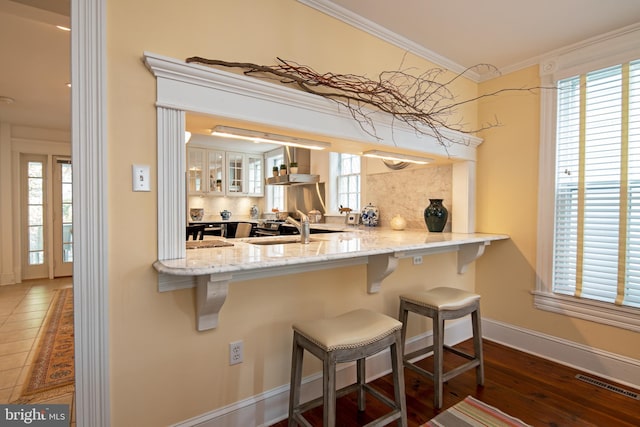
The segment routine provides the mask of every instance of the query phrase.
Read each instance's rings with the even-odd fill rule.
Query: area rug
[[[73,307],[73,290],[68,288],[56,290],[40,336],[36,355],[31,366],[32,368],[21,395],[15,403],[28,403],[53,398],[73,391],[75,379],[74,370],[74,342]]]
[[[510,416],[501,411],[468,395],[464,400],[441,413],[421,427],[483,427],[487,426],[496,427],[531,427],[518,419]]]

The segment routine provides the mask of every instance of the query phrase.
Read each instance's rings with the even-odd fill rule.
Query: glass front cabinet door
[[[245,195],[244,176],[244,154],[242,153],[227,152],[228,181],[227,194],[230,195]]]
[[[187,185],[189,194],[205,194],[204,186],[204,182],[203,178],[206,164],[205,162],[206,154],[206,150],[198,148],[190,148],[187,153],[188,162],[187,169]]]
[[[262,197],[264,194],[264,162],[263,155],[259,153],[245,153],[227,152],[228,180],[227,196],[235,195],[239,196]]]
[[[224,177],[225,155],[224,151],[216,151],[208,150],[208,165],[209,187],[209,193],[213,195],[224,195]]]
[[[224,171],[224,163],[225,155],[224,151],[211,150],[203,148],[193,147],[187,149],[187,157],[188,161],[187,170],[187,186],[189,195],[224,195],[224,184],[225,180]]]

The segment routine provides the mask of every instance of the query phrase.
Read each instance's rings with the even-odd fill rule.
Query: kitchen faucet
[[[290,216],[286,217],[286,222],[291,224],[295,226],[298,230],[300,234],[301,238],[300,242],[304,244],[310,243],[310,224],[308,216],[299,210],[296,210],[300,216],[300,221],[297,221]]]

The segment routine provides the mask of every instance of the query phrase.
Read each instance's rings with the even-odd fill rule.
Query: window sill
[[[539,309],[569,316],[604,324],[610,326],[631,330],[635,332],[640,332],[640,310],[635,308],[616,306],[614,304],[582,299],[565,295],[555,294],[539,291],[534,291],[534,306]]]

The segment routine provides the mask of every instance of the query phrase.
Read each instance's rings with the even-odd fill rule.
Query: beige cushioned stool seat
[[[427,291],[417,292],[401,295],[401,298],[412,303],[438,310],[456,310],[469,305],[475,301],[480,299],[480,295],[458,289],[446,287],[438,287]]]
[[[443,405],[443,384],[452,378],[474,367],[476,371],[476,384],[481,387],[484,383],[484,373],[482,347],[482,337],[480,317],[480,295],[455,288],[445,287],[437,287],[429,290],[400,295],[400,302],[399,319],[404,323],[401,335],[401,348],[404,349],[407,337],[407,325],[409,312],[433,319],[433,344],[413,351],[403,356],[404,366],[417,372],[433,380],[434,384],[434,407],[440,409]],[[474,355],[468,354],[444,343],[445,321],[462,318],[470,314],[473,333]],[[444,369],[443,354],[446,350],[468,360],[445,373]],[[429,355],[433,351],[433,370],[429,371],[413,362],[417,357]]]
[[[338,349],[345,349],[361,347],[381,339],[402,328],[402,322],[388,316],[365,309],[358,309],[333,318],[293,323],[293,329],[326,351],[332,351]]]
[[[407,419],[402,355],[400,349],[402,323],[389,316],[364,309],[357,309],[335,317],[308,321],[297,322],[293,324],[293,344],[288,426],[291,427],[301,425],[307,426],[311,425],[304,415],[306,411],[316,406],[323,405],[323,427],[334,427],[336,423],[336,398],[352,392],[357,392],[357,406],[359,411],[366,411],[366,392],[391,408],[391,411],[368,423],[367,427],[383,427],[396,420],[400,426],[407,427]],[[393,399],[366,382],[365,359],[383,351],[389,349],[394,387]],[[303,357],[305,350],[322,361],[323,369],[323,395],[301,404],[302,371]],[[336,364],[356,361],[356,383],[337,389]]]

